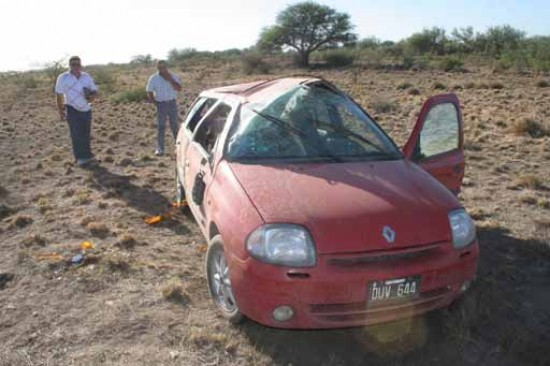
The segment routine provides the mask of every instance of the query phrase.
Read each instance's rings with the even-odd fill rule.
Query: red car
[[[223,87],[203,92],[193,104],[178,135],[176,177],[178,200],[188,199],[189,207],[209,243],[206,259],[206,270],[209,289],[218,310],[233,323],[245,316],[264,325],[282,328],[330,328],[364,325],[408,317],[446,306],[466,291],[475,277],[478,258],[478,247],[474,223],[457,199],[464,172],[463,125],[458,98],[453,94],[437,95],[425,103],[410,137],[402,151],[370,116],[347,95],[322,78],[294,77]]]

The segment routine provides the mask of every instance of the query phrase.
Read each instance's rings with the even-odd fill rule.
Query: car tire
[[[186,199],[185,195],[185,191],[183,185],[180,180],[179,177],[177,170],[177,166],[175,169],[175,175],[176,195],[175,200],[178,205],[182,204]]]
[[[243,316],[239,309],[232,291],[229,273],[229,269],[225,258],[225,254],[222,240],[220,235],[216,235],[210,242],[206,256],[206,270],[208,286],[211,297],[221,315],[234,324],[240,323],[243,319]]]

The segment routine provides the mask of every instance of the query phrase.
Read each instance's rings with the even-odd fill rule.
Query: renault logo
[[[390,244],[391,244],[394,242],[395,238],[395,233],[390,226],[384,226],[382,232],[382,234],[386,241]]]

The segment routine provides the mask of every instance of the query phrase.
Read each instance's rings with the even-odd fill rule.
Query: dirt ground
[[[103,89],[110,89],[93,108],[93,149],[102,161],[97,169],[84,170],[73,165],[67,124],[58,120],[50,81],[39,78],[37,85],[23,84],[19,78],[3,76],[0,100],[0,365],[388,365],[550,365],[550,207],[550,136],[542,136],[550,126],[550,88],[540,86],[541,76],[492,74],[481,70],[462,74],[359,70],[320,70],[316,72],[347,91],[374,116],[399,144],[403,144],[424,98],[440,92],[455,91],[463,103],[466,137],[467,170],[461,200],[477,222],[481,253],[477,283],[464,300],[449,309],[398,322],[370,327],[327,331],[285,331],[267,328],[249,321],[233,327],[216,314],[208,296],[203,266],[206,244],[189,212],[178,212],[157,225],[146,225],[142,218],[170,211],[174,193],[173,162],[169,156],[154,157],[155,126],[153,106],[145,103],[114,104],[108,93],[144,85],[151,69],[121,68]],[[198,66],[175,70],[185,82],[185,90],[179,101],[182,116],[196,95],[204,88],[298,72],[278,69],[271,75],[242,76],[234,65]],[[65,264],[86,240],[95,246],[80,267]]]

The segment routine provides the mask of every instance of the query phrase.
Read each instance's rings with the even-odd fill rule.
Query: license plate
[[[420,291],[420,276],[412,276],[410,277],[370,282],[368,285],[368,303],[379,302],[389,300],[414,297],[418,295]]]

